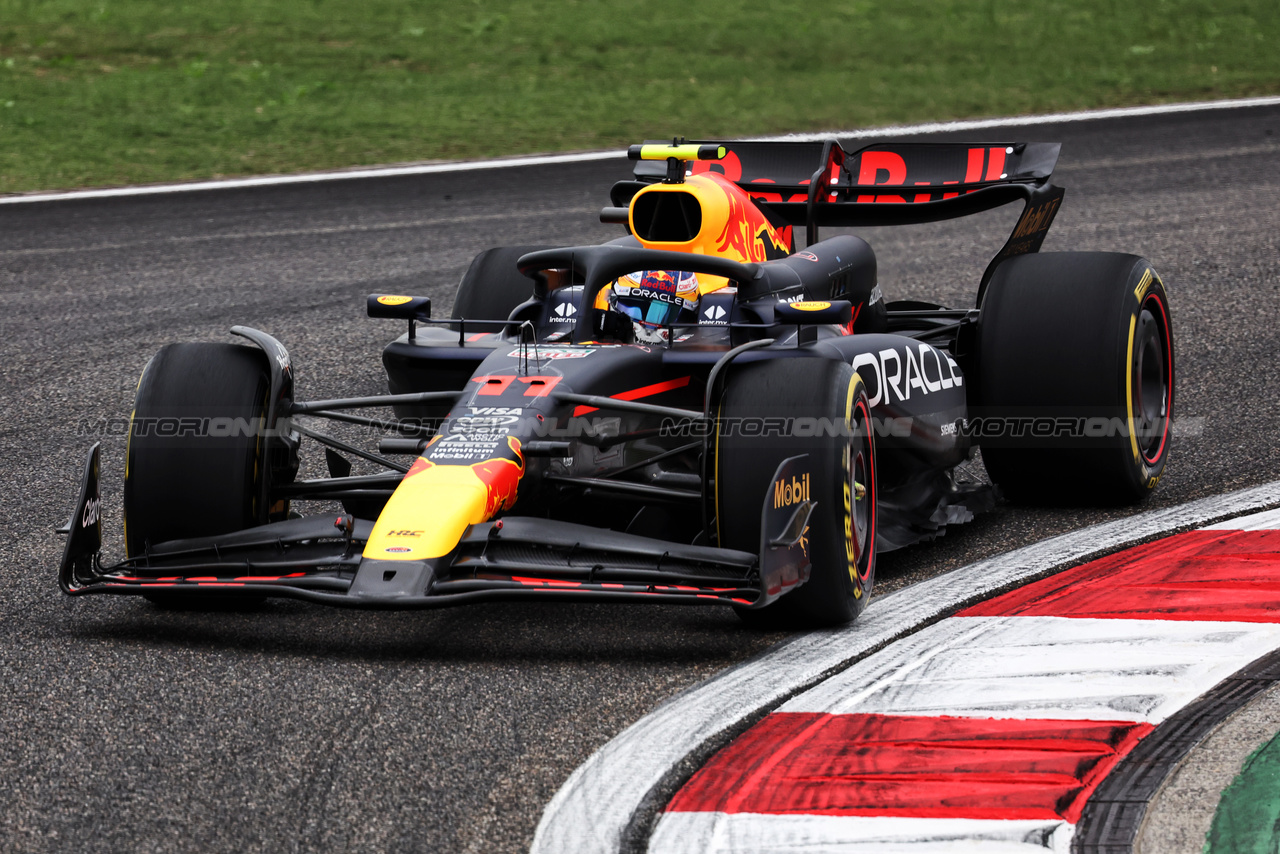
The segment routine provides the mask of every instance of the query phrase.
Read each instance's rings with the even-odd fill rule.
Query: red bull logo
[[[738,155],[732,151],[727,151],[724,157],[716,161],[692,161],[688,164],[691,174],[698,174],[713,173],[722,175],[730,181],[738,181],[742,179],[743,169]]]
[[[645,271],[640,282],[640,287],[651,289],[663,293],[676,294],[678,289],[678,280],[676,274],[670,271],[659,270]]]

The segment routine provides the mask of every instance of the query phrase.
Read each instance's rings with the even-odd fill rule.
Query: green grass
[[[543,3],[401,0],[208,0],[0,0],[0,192],[179,180],[420,160],[615,147],[647,137],[714,137],[824,129],[1280,92],[1280,3],[1270,0],[728,0],[717,2],[570,0]]]

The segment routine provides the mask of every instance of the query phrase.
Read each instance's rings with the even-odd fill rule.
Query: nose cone
[[[363,552],[365,559],[385,561],[420,561],[444,556],[455,548],[468,526],[486,521],[501,510],[508,509],[514,504],[524,468],[516,440],[510,438],[517,459],[495,458],[468,465],[437,464],[424,457],[416,461],[386,505],[375,526]]]

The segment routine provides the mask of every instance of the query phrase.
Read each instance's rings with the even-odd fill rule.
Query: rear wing
[[[999,263],[1010,256],[1038,251],[1061,202],[1065,190],[1048,183],[1060,151],[1059,143],[996,142],[974,143],[874,143],[847,153],[834,138],[821,142],[717,142],[724,155],[714,160],[690,160],[685,164],[688,174],[719,172],[742,188],[775,220],[806,228],[808,243],[817,243],[819,227],[858,227],[926,223],[969,215],[1021,200],[1025,208],[1008,241],[986,269],[980,292]],[[638,183],[664,179],[668,167],[660,161],[637,160],[634,171]],[[707,145],[713,143],[692,141],[688,145]]]

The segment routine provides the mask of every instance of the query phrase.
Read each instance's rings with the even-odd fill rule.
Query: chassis
[[[427,297],[370,294],[367,313],[408,326],[382,353],[390,395],[309,402],[297,397],[288,350],[265,332],[234,326],[251,345],[178,343],[161,350],[143,373],[131,429],[124,497],[126,558],[109,566],[102,561],[98,445],[89,452],[58,578],[67,594],[141,594],[165,605],[280,595],[347,607],[435,607],[495,598],[568,598],[731,605],[748,620],[781,618],[811,626],[849,621],[866,606],[878,553],[927,539],[993,505],[998,491],[1016,500],[1133,501],[1154,490],[1168,458],[1173,399],[1173,335],[1163,283],[1143,258],[1109,253],[1038,253],[1064,194],[1048,180],[1059,151],[1055,143],[877,144],[848,154],[834,140],[823,143],[649,143],[631,148],[635,176],[616,184],[601,219],[625,225],[628,234],[606,245],[557,248],[506,247],[482,252],[463,279],[451,318],[433,319]],[[934,222],[1013,202],[1025,205],[1013,232],[979,281],[974,309],[883,301],[872,247],[851,233],[821,239],[820,228]],[[682,270],[705,282],[692,317],[664,323],[656,339],[635,339],[640,327],[610,308],[607,293],[632,272]],[[315,428],[323,418],[386,430],[376,451],[352,446]],[[298,481],[298,448],[304,440],[324,445],[330,477]],[[979,445],[993,484],[956,475]],[[350,457],[377,463],[384,473],[352,476]],[[314,501],[339,502],[342,512],[298,514]]]

